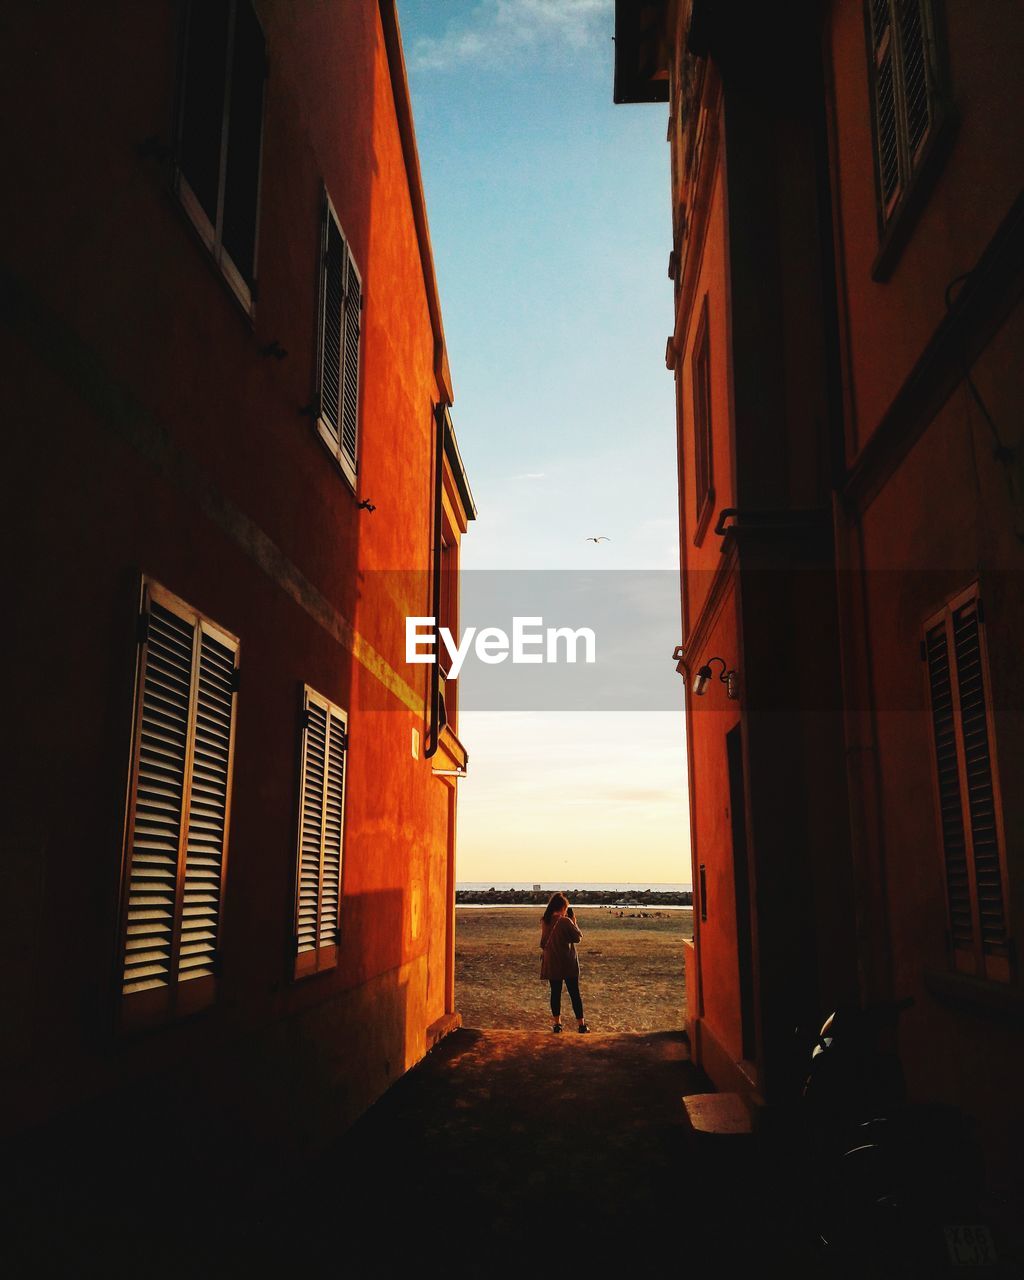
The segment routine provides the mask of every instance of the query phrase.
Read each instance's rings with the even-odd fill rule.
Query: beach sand
[[[692,912],[648,908],[644,919],[637,909],[618,910],[581,907],[576,914],[584,937],[578,948],[581,965],[581,991],[587,1020],[593,1031],[651,1031],[683,1028],[686,1004],[683,975],[683,940],[692,936]],[[468,1027],[534,1030],[550,1027],[549,987],[539,979],[541,954],[539,945],[541,908],[461,908],[456,912],[456,1007]],[[563,990],[562,1017],[565,1024],[574,1022],[568,996]]]

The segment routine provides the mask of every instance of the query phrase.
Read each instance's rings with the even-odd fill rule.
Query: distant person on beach
[[[579,985],[580,968],[576,945],[583,938],[573,912],[564,893],[556,892],[551,898],[542,918],[540,945],[543,951],[541,979],[550,982],[550,1005],[553,1018],[553,1032],[560,1033],[562,1029],[560,1014],[563,981],[568,992],[580,1033],[590,1032],[585,1020]]]

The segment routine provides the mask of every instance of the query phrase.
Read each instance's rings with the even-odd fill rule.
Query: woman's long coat
[[[552,922],[543,921],[540,945],[543,950],[541,978],[552,981],[560,981],[566,978],[579,978],[580,966],[575,944],[581,940],[583,935],[577,924],[565,915]]]

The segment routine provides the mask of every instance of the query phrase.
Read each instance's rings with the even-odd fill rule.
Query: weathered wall
[[[905,1015],[901,1041],[915,1097],[957,1100],[984,1124],[990,1151],[1002,1149],[1011,1115],[1021,1119],[1015,1079],[1021,1032],[1006,1021],[1007,1007],[975,1008],[940,998],[929,980],[949,972],[943,854],[936,816],[935,765],[925,676],[919,650],[923,622],[966,587],[980,581],[990,658],[997,763],[1001,777],[1009,877],[1011,930],[1020,928],[1022,897],[1019,850],[1024,823],[1024,799],[1015,783],[1024,756],[1024,693],[1016,657],[1024,624],[1024,600],[1019,589],[1024,549],[1014,536],[1005,471],[993,458],[986,429],[965,385],[961,383],[863,517],[869,634],[873,666],[892,955],[894,993],[914,996],[916,1005]],[[1023,390],[1015,355],[1024,340],[1024,311],[1019,307],[975,366],[975,377],[997,422],[1010,423]],[[933,1046],[940,1041],[955,1045],[955,1052],[936,1056]],[[931,516],[936,493],[942,495],[943,520]]]
[[[879,817],[865,825],[879,872],[875,889],[889,943],[878,935],[862,940],[865,972],[882,973],[895,997],[914,996],[915,1004],[903,1017],[900,1041],[913,1097],[957,1103],[980,1121],[995,1182],[1019,1179],[1009,1136],[1022,1120],[1013,1069],[1021,1050],[1019,970],[1012,959],[1009,983],[955,977],[948,941],[944,857],[937,811],[935,765],[926,677],[920,649],[923,624],[959,592],[979,583],[989,649],[996,766],[1002,782],[1010,935],[1018,935],[1024,918],[1020,851],[1024,817],[1016,779],[1024,756],[1019,640],[1024,620],[1020,583],[1024,557],[1020,460],[995,458],[996,441],[962,374],[970,372],[1003,443],[1017,450],[1024,320],[1019,299],[1019,188],[1022,121],[1018,69],[1024,47],[1024,22],[1018,5],[937,5],[944,28],[953,123],[942,139],[945,148],[887,279],[871,279],[879,244],[863,7],[852,0],[838,0],[831,8],[825,48],[831,82],[831,159],[847,460],[852,469],[843,494],[850,543],[860,548],[864,610],[843,636],[847,664],[868,673],[861,691],[849,686],[846,697],[866,699],[859,743],[871,773],[861,810]]]

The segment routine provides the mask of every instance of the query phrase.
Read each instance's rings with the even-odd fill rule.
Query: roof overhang
[[[426,210],[426,205],[412,113],[411,98],[395,0],[378,0],[392,88],[418,243],[428,307],[434,339],[434,371],[440,394],[447,404],[452,404],[454,399]]]
[[[669,102],[668,49],[666,28],[668,0],[615,0],[615,51],[613,101],[618,104]]]

